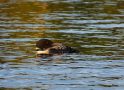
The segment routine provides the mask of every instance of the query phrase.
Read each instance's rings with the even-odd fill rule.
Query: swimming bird
[[[44,39],[40,39],[40,40],[36,42],[36,54],[39,55],[60,55],[66,53],[79,53],[79,51],[71,47],[65,45],[61,43],[57,43],[50,41],[52,40]]]

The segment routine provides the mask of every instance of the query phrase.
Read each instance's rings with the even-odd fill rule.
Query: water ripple
[[[108,90],[124,90],[124,40],[124,23],[124,2],[120,0],[73,0],[0,0],[0,90],[13,90],[17,89],[22,90],[27,90],[31,89],[36,90],[89,90],[99,90],[103,89]],[[37,57],[35,54],[35,42],[40,39],[44,38],[52,40],[55,42],[61,42],[68,46],[75,48],[81,52],[78,54],[65,54],[57,56],[56,55],[51,57],[45,58]]]

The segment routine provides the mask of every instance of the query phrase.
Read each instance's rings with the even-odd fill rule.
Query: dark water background
[[[62,90],[124,90],[124,0],[0,0],[0,90]],[[41,38],[46,38],[52,40],[56,42],[62,42],[79,50],[80,50],[81,54],[54,56],[46,59],[36,58],[35,53],[35,42]]]

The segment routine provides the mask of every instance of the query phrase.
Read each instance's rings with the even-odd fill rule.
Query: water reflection
[[[124,11],[124,2],[121,0],[100,0],[102,1],[96,0],[49,0],[4,0],[0,0],[0,86],[2,90],[7,89],[11,90],[18,89],[44,89],[46,90],[51,89],[55,90],[56,89],[62,90],[67,89],[82,90],[82,88],[86,90],[98,90],[102,88],[111,90],[115,89],[119,90],[123,90],[124,86],[123,84],[124,82],[123,78],[124,72],[123,73],[124,65],[124,48],[124,44],[123,40],[124,32],[123,33],[124,25]],[[81,51],[81,53],[77,55],[68,55],[56,56],[44,59],[40,58],[36,58],[35,53],[35,42],[41,38],[47,38],[54,41],[58,42],[62,42],[77,49]]]

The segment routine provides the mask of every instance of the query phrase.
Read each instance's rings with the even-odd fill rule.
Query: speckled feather
[[[52,54],[57,53],[61,54],[66,53],[76,53],[80,52],[70,47],[63,45],[65,44],[58,43],[54,43],[52,47],[47,49],[49,50],[49,53],[54,53]]]

